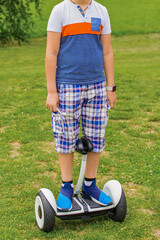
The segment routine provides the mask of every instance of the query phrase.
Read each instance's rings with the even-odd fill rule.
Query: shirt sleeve
[[[62,32],[62,24],[61,15],[58,8],[56,7],[54,7],[51,13],[49,18],[47,27],[47,31],[60,32]]]
[[[104,14],[104,18],[103,29],[101,33],[102,34],[110,34],[111,32],[111,25],[109,15],[107,10],[105,7]]]

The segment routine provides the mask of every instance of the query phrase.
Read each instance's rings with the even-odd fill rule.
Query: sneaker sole
[[[66,212],[71,211],[72,207],[72,205],[70,209],[65,208],[61,208],[57,206],[57,208],[59,211]]]
[[[104,206],[109,206],[113,204],[114,203],[110,202],[107,204],[105,204],[99,201],[91,196],[90,196],[92,200],[93,201],[98,204]]]
[[[103,206],[109,206],[113,204],[113,202],[109,202],[108,204],[104,204],[91,196],[84,191],[84,190],[83,188],[81,194],[82,198],[90,199],[96,203]]]

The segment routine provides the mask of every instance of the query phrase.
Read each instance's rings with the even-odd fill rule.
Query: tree
[[[4,44],[12,40],[13,39],[17,41],[18,41],[19,46],[20,45],[22,41],[26,41],[30,36],[30,31],[34,24],[34,22],[32,16],[31,8],[30,7],[33,2],[38,13],[39,15],[40,13],[40,0],[0,0],[0,41]]]

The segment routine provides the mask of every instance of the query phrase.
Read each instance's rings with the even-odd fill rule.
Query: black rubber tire
[[[54,210],[42,192],[40,192],[42,191],[38,192],[37,197],[38,195],[41,199],[43,205],[44,215],[44,223],[42,228],[40,229],[45,232],[49,232],[53,230],[55,225],[55,212]]]
[[[127,211],[127,206],[125,194],[122,188],[122,194],[119,202],[116,207],[108,211],[108,214],[110,218],[114,221],[118,222],[122,222],[125,219]]]

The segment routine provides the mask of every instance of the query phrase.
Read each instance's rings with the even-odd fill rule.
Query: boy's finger
[[[47,103],[46,108],[50,109],[50,107]]]
[[[111,109],[112,108],[114,107],[114,103],[112,102],[110,102]]]

